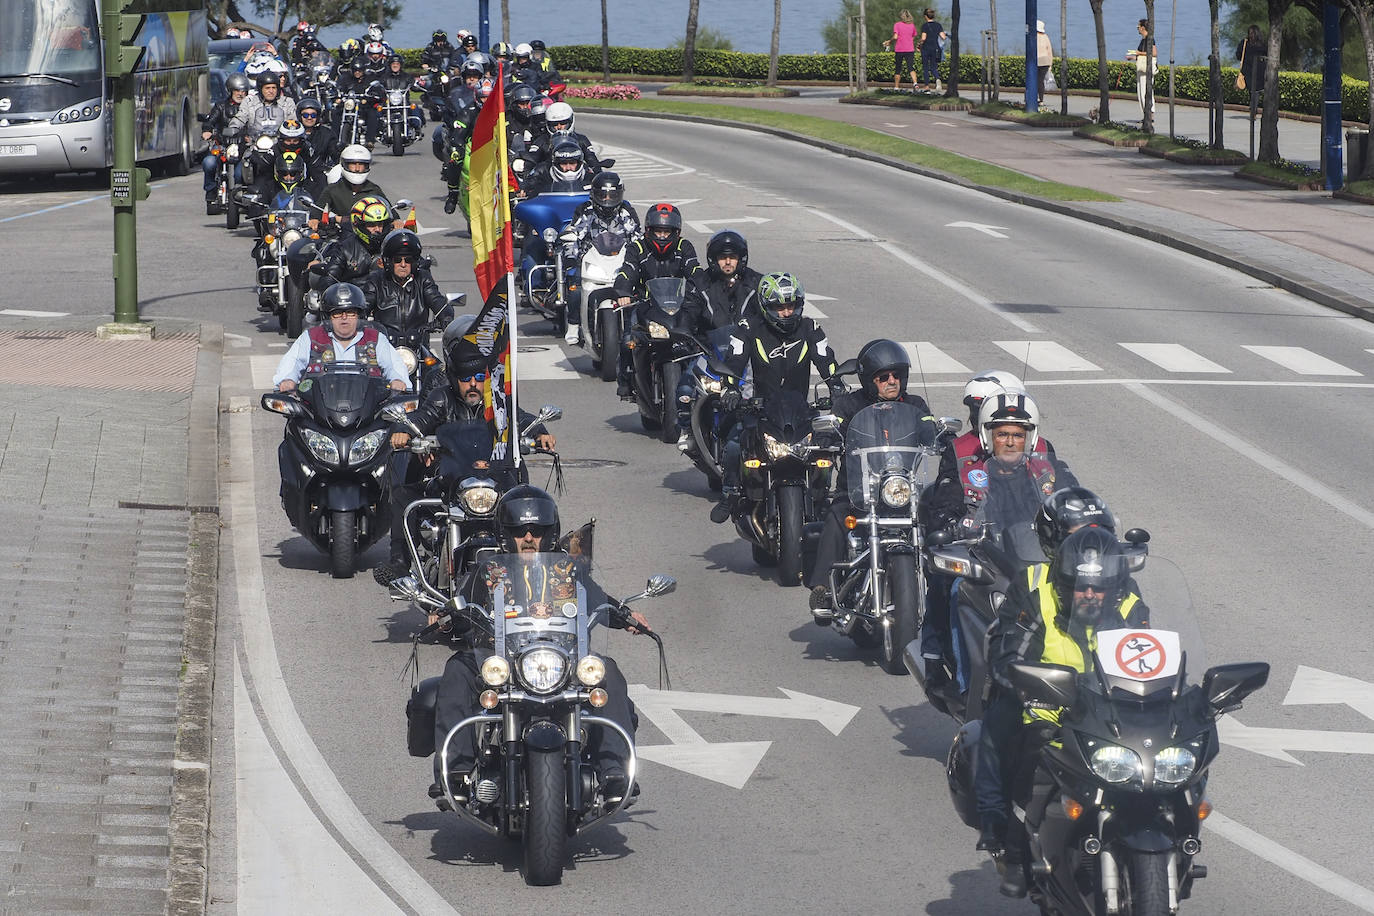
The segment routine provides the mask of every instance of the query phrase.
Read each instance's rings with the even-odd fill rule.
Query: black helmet
[[[477,48],[479,43],[477,37],[472,34],[467,34],[462,37],[460,41],[460,48]]]
[[[526,83],[521,83],[514,86],[509,97],[511,113],[516,119],[522,122],[527,122],[540,95],[536,89]]]
[[[782,335],[789,336],[795,333],[801,324],[804,306],[804,288],[799,280],[794,275],[784,272],[768,273],[759,280],[758,294],[763,317],[766,322]],[[794,309],[788,317],[781,317],[779,310],[787,307]]]
[[[266,70],[256,76],[256,86],[260,92],[267,85],[275,85],[280,91],[284,81],[283,74],[270,70]]]
[[[296,153],[290,152],[283,152],[278,154],[274,162],[274,177],[279,186],[289,192],[294,190],[304,178],[306,170],[304,158]]]
[[[666,203],[660,203],[651,208],[647,214],[644,223],[645,239],[650,242],[660,257],[669,253],[676,245],[681,234],[682,224],[682,216],[677,207]],[[668,237],[662,240],[655,238],[653,229],[669,229]]]
[[[537,51],[542,51],[546,50],[546,45],[544,41],[536,39],[529,43],[532,50]]]
[[[550,164],[550,177],[555,181],[580,182],[585,172],[585,166],[582,148],[576,141],[569,139],[557,141],[552,150]]]
[[[608,216],[619,208],[624,199],[624,186],[618,174],[612,171],[602,171],[592,181],[590,196],[595,210],[603,216]]]
[[[356,311],[361,316],[365,316],[368,311],[366,299],[362,290],[352,283],[341,282],[334,284],[327,289],[323,295],[323,309],[327,315],[332,315],[338,312],[350,310]]]
[[[226,90],[231,93],[234,91],[242,91],[247,92],[251,87],[248,77],[242,73],[237,72],[230,75],[226,80]]]
[[[392,63],[399,63],[404,66],[403,58],[398,54],[394,53],[387,58],[387,63],[388,69]]]
[[[323,107],[317,98],[310,96],[306,96],[299,101],[296,106],[298,118],[304,111],[313,110],[319,113],[323,111]]]
[[[858,376],[864,394],[871,399],[877,399],[878,395],[875,379],[876,375],[886,370],[895,371],[899,376],[902,390],[905,391],[911,365],[909,355],[904,347],[890,339],[876,339],[864,345],[860,350],[856,359]]]
[[[1044,500],[1035,520],[1035,526],[1041,547],[1046,557],[1053,561],[1060,546],[1071,533],[1088,526],[1096,526],[1114,533],[1115,525],[1113,515],[1103,500],[1091,491],[1081,487],[1066,487],[1055,491]]]
[[[422,252],[423,247],[416,233],[406,229],[394,229],[386,235],[381,246],[381,257],[389,263],[402,256],[408,256],[414,259],[418,259]]]
[[[447,43],[448,39],[446,32],[441,29],[437,29],[432,32],[431,41],[435,43],[443,42]]]
[[[560,537],[560,526],[558,509],[555,500],[546,491],[530,485],[519,485],[506,492],[496,507],[496,520],[499,527],[503,550],[515,552],[515,539],[528,530],[535,529],[540,533],[540,550],[553,550]]]
[[[1104,609],[1116,607],[1122,598],[1129,578],[1128,562],[1113,532],[1100,527],[1090,526],[1079,530],[1064,539],[1051,566],[1051,581],[1059,606],[1059,625],[1066,630],[1070,624],[1081,629],[1098,626]],[[1105,593],[1100,604],[1075,608],[1073,591],[1089,586]]]
[[[723,230],[714,234],[708,242],[706,251],[708,263],[707,268],[714,274],[718,273],[717,263],[719,259],[727,255],[732,255],[737,258],[739,262],[737,272],[744,269],[748,262],[748,243],[741,234],[733,230]]]

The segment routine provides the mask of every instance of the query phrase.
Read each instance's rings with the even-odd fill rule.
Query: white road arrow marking
[[[1217,721],[1219,738],[1223,743],[1274,759],[1302,766],[1302,761],[1292,756],[1289,751],[1374,755],[1374,733],[1255,727],[1247,727],[1233,717],[1225,717]]]
[[[1284,705],[1342,704],[1349,706],[1370,720],[1374,720],[1374,684],[1358,679],[1305,666],[1298,666],[1290,690],[1283,701]]]
[[[945,225],[948,228],[965,228],[974,230],[995,238],[1005,239],[1010,237],[996,230],[1002,229],[1006,229],[1007,227],[994,226],[964,221],[950,223]]]
[[[65,312],[18,309],[10,309],[0,309],[0,315],[17,317],[47,318],[52,317],[65,317],[71,313]]]
[[[697,220],[687,221],[688,225],[697,232],[703,234],[711,234],[715,231],[710,226],[717,224],[732,224],[739,223],[760,224],[771,221],[771,218],[751,216],[706,220]]]
[[[837,736],[859,711],[858,707],[781,688],[787,699],[653,690],[644,685],[631,685],[628,691],[635,704],[669,740],[671,745],[637,746],[637,752],[645,759],[735,788],[743,788],[771,745],[771,741],[710,743],[686,723],[676,710],[782,718],[815,720]]]
[[[894,123],[890,122],[884,122],[885,126],[896,128],[904,128],[908,126],[907,124]]]

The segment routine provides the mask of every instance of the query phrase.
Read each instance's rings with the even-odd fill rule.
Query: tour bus
[[[111,165],[110,111],[107,102],[99,0],[0,0],[0,177],[104,169]],[[194,166],[193,154],[201,144],[197,113],[208,109],[207,26],[204,5],[196,0],[150,0],[141,8],[164,10],[150,13],[130,43],[148,48],[135,74],[137,159],[142,162],[164,158],[175,173],[184,174]]]

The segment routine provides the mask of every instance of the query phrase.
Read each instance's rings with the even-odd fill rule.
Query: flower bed
[[[619,100],[632,100],[641,98],[641,93],[638,87],[631,85],[612,85],[569,86],[564,93],[565,97],[576,98],[608,99]]]

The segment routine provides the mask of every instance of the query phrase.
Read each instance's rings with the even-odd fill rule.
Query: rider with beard
[[[831,408],[839,423],[838,434],[841,442],[848,423],[861,409],[882,401],[899,401],[912,404],[926,420],[934,420],[923,397],[907,392],[911,363],[905,348],[890,339],[877,339],[865,344],[856,356],[857,374],[861,389],[835,397]],[[842,461],[835,483],[835,496],[827,512],[817,549],[816,559],[806,583],[811,588],[810,605],[815,623],[827,627],[833,619],[833,597],[827,584],[832,567],[846,557],[846,531],[843,521],[856,510],[848,497],[847,468]]]
[[[447,663],[436,696],[435,723],[434,785],[429,789],[432,799],[444,799],[440,784],[440,750],[452,726],[478,712],[478,666],[494,652],[489,635],[475,633],[466,621],[450,619],[446,633],[458,649]],[[511,554],[529,554],[559,550],[560,520],[556,503],[548,493],[534,486],[522,485],[509,490],[500,500],[495,511],[502,538],[502,549]],[[627,749],[622,738],[609,730],[591,726],[588,747],[595,759],[606,800],[620,800],[629,788],[625,764]],[[608,654],[598,653],[605,663],[606,671],[603,683],[610,698],[600,713],[634,736],[634,715],[626,681],[617,664]],[[455,800],[465,805],[471,788],[469,779],[476,761],[475,731],[469,727],[449,741],[449,769]],[[606,625],[636,634],[651,630],[646,618],[611,599],[588,577],[584,580],[589,610],[609,601],[613,606]],[[461,590],[467,600],[491,612],[491,588],[509,571],[490,560],[472,571]]]
[[[393,221],[393,215],[387,202],[380,197],[363,197],[354,205],[349,218],[351,231],[343,233],[320,251],[318,258],[309,265],[311,287],[318,290],[326,290],[333,284],[341,282],[359,283],[372,271],[378,260],[383,240]]]
[[[576,209],[568,228],[576,237],[571,255],[579,266],[587,252],[591,249],[593,237],[604,232],[619,235],[627,245],[641,238],[643,232],[638,215],[633,206],[624,200],[624,186],[617,172],[603,171],[591,181],[589,200]],[[566,343],[576,345],[580,339],[579,308],[567,309]],[[602,299],[615,295],[612,287],[596,292],[588,308],[594,308]]]
[[[470,341],[464,339],[475,322],[475,316],[465,315],[450,322],[443,335],[446,382],[427,386],[420,405],[411,415],[411,420],[423,435],[433,435],[438,428],[447,423],[481,420],[485,417],[485,389],[489,362]],[[411,502],[424,496],[423,465],[417,456],[405,450],[410,440],[410,433],[394,427],[390,443],[397,452],[392,466],[393,478],[392,496],[393,508],[389,563],[374,570],[374,579],[384,587],[410,571],[410,559],[404,537],[404,509]],[[536,448],[552,452],[556,446],[556,439],[541,423],[530,430]],[[523,410],[517,412],[517,432],[532,423],[535,417]]]
[[[643,300],[647,295],[647,282],[652,279],[674,277],[687,279],[689,295],[683,309],[698,309],[701,305],[693,287],[702,270],[691,241],[681,238],[682,215],[674,205],[660,202],[649,210],[644,221],[645,235],[627,246],[624,262],[613,283],[618,305],[624,308],[637,298]],[[630,339],[629,329],[642,323],[638,309],[626,323],[627,333],[623,339],[619,357],[617,394],[623,401],[632,399],[633,360],[628,346]]]
[[[1023,580],[1014,581],[999,612],[998,626],[990,647],[991,696],[985,708],[975,765],[974,789],[980,821],[979,849],[1003,856],[1001,892],[1008,897],[1024,897],[1028,891],[1023,866],[1028,856],[1023,831],[1010,844],[1006,842],[1011,800],[1022,794],[1033,774],[1034,751],[1030,723],[1058,724],[1057,710],[1025,710],[1006,673],[1010,664],[1022,661],[1069,666],[1081,673],[1098,629],[1148,628],[1149,611],[1129,573],[1127,561],[1113,531],[1090,524],[1065,538],[1050,561],[1048,581],[1031,591]]]
[[[445,71],[445,62],[457,56],[457,51],[449,42],[446,32],[441,29],[436,29],[432,34],[430,43],[426,45],[421,54],[421,65],[424,70],[440,73]]]
[[[313,176],[318,177],[323,185],[327,172],[339,159],[341,153],[338,136],[331,127],[323,122],[322,114],[323,110],[321,103],[314,97],[307,96],[297,103],[297,113],[305,132],[304,138],[308,151],[308,164]]]
[[[804,287],[791,273],[777,272],[764,275],[757,288],[761,315],[743,318],[735,327],[724,362],[733,378],[741,379],[747,367],[752,371],[756,397],[766,401],[784,390],[805,396],[810,388],[810,370],[812,365],[830,388],[833,399],[845,393],[841,384],[834,376],[837,364],[824,332],[813,320],[804,316]],[[726,439],[722,452],[722,500],[711,509],[710,519],[717,524],[727,521],[741,497],[740,472],[743,432],[757,427],[756,417],[739,411],[743,399],[737,386],[728,387],[719,399]]]
[[[344,148],[340,155],[341,175],[337,181],[330,183],[317,201],[322,212],[327,212],[337,221],[348,218],[359,200],[370,197],[391,200],[380,186],[370,180],[371,152],[361,145],[354,144]],[[316,228],[319,221],[312,221],[312,228]]]
[[[233,73],[226,80],[228,98],[214,105],[203,121],[202,140],[208,141],[217,136],[223,138],[230,122],[248,96],[250,85],[247,77],[240,73]],[[220,157],[208,152],[202,161],[207,216],[222,212],[217,199],[218,195],[217,179]],[[242,158],[233,164],[233,182],[240,185],[243,181]]]

